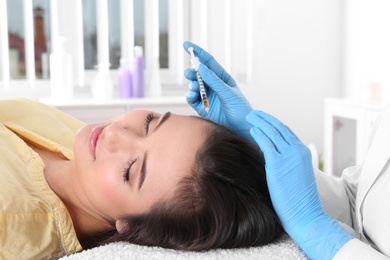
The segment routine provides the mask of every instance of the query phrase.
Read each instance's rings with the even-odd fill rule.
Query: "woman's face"
[[[105,123],[88,125],[80,129],[76,135],[74,147],[75,164],[77,169],[72,177],[74,189],[78,189],[78,199],[81,203],[83,208],[92,214],[111,222],[132,214],[138,214],[147,213],[155,202],[167,200],[172,196],[176,186],[181,179],[190,174],[196,153],[205,140],[205,130],[208,123],[197,118],[166,113],[162,115],[148,111],[134,110]]]

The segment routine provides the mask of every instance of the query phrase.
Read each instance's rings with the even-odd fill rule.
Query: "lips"
[[[92,131],[89,138],[89,146],[92,156],[93,154],[94,159],[96,159],[96,148],[99,138],[99,137],[101,133],[105,127],[106,126],[96,126]]]

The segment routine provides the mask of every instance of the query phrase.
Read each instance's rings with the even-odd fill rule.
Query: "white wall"
[[[324,97],[339,97],[342,93],[342,71],[343,1],[337,0],[253,0],[252,46],[253,50],[251,80],[240,84],[241,88],[248,97],[254,107],[269,112],[279,118],[293,130],[301,139],[305,143],[315,143],[320,153],[323,149],[323,111]],[[224,53],[226,46],[224,42],[226,33],[217,26],[223,19],[223,5],[217,7],[213,4],[208,16],[209,30],[208,34],[209,42],[207,48],[221,63],[231,68],[232,74],[242,82],[245,81],[241,74],[240,67],[245,67],[246,58],[245,54],[248,47],[245,38],[247,28],[243,25],[249,14],[241,8],[247,1],[232,1],[232,42],[230,43],[233,56],[242,55],[241,64],[226,64]]]
[[[389,11],[390,13],[390,1],[386,0],[346,0],[345,25],[346,25],[345,42],[345,52],[343,53],[345,61],[344,96],[351,98],[365,100],[370,98],[368,91],[370,86],[377,86],[382,95],[380,101],[389,102],[390,98],[390,20]]]
[[[305,144],[314,143],[321,153],[323,146],[323,103],[325,97],[339,97],[342,92],[342,0],[298,0],[294,1],[284,0],[268,1],[258,1],[257,8],[264,17],[259,19],[256,36],[254,40],[256,65],[254,69],[252,87],[246,89],[255,107],[271,112],[289,126],[301,139]]]

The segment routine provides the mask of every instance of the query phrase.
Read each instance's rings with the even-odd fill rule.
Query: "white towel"
[[[141,260],[146,259],[151,260],[158,259],[169,260],[167,259],[186,260],[204,260],[211,259],[216,260],[220,259],[227,260],[232,259],[230,260],[271,259],[293,259],[308,259],[305,255],[293,241],[285,234],[281,239],[274,243],[259,247],[255,247],[235,249],[219,249],[202,252],[186,252],[169,249],[165,249],[160,247],[152,247],[142,246],[121,242],[117,242],[84,251],[68,256],[62,257],[61,260],[108,259],[125,259],[130,260],[134,259]]]

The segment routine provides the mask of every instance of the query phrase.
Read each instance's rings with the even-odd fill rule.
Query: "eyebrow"
[[[166,113],[162,115],[156,126],[154,130],[155,131],[171,116],[171,112],[166,112]]]
[[[141,169],[141,173],[140,175],[138,189],[142,189],[141,188],[144,182],[146,175],[146,168],[147,154],[146,152],[143,161],[143,163]],[[153,132],[154,132],[169,118],[171,114],[170,112],[166,112],[166,113],[162,115],[157,124]]]

